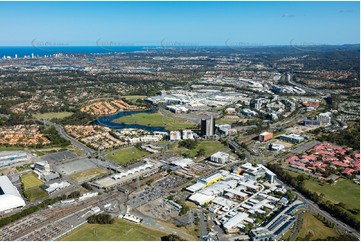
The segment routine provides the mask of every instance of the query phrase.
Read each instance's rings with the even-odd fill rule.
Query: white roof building
[[[216,197],[212,202],[221,206],[227,209],[228,210],[237,205],[238,204],[228,199],[221,197]]]
[[[197,203],[195,204],[203,205],[208,202],[212,201],[215,197],[214,195],[207,195],[200,193],[197,192],[195,193],[188,198],[191,201]]]
[[[184,168],[195,163],[194,162],[193,160],[188,158],[186,158],[177,160],[171,162],[171,164],[182,167],[183,168]]]
[[[15,208],[21,207],[25,207],[25,202],[15,186],[13,185],[7,176],[0,176],[0,212],[3,212],[11,210]]]
[[[227,230],[237,227],[241,227],[240,228],[244,227],[242,223],[248,216],[248,214],[246,213],[240,212],[235,215],[235,216],[231,218],[226,222],[223,225],[223,227]]]

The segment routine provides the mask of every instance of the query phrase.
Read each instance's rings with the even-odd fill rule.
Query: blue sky
[[[227,44],[236,45],[287,45],[291,42],[298,44],[337,44],[360,43],[360,2],[0,2],[0,28],[1,34],[0,45],[18,45],[29,46],[34,42],[40,45],[89,45],[93,46],[97,44],[108,45],[223,45]]]

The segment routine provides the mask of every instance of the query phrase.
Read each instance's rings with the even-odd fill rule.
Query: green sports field
[[[39,199],[43,199],[48,197],[48,195],[46,191],[45,191],[40,187],[43,183],[42,181],[38,179],[36,174],[32,172],[22,176],[21,179],[21,181],[23,185],[24,193],[25,197],[31,201],[35,201]]]
[[[341,202],[345,204],[347,208],[353,208],[360,209],[360,186],[354,183],[353,181],[345,179],[339,179],[336,183],[332,184],[327,184],[321,185],[317,182],[313,180],[306,180],[305,185],[309,190],[314,191],[320,194],[324,194],[324,198],[331,201],[335,203],[339,203]],[[359,219],[359,214],[355,216]]]
[[[59,119],[60,119],[71,116],[74,113],[70,112],[47,112],[49,113],[35,114],[33,116],[38,119],[45,119],[49,120],[54,118]]]
[[[42,181],[38,179],[36,174],[32,172],[33,173],[30,173],[26,174],[21,177],[21,180],[23,184],[23,189],[25,190],[30,188],[37,187],[41,186],[43,183]]]
[[[141,225],[135,224],[118,219],[116,219],[114,224],[101,225],[99,224],[86,224],[68,234],[60,239],[64,241],[160,241],[161,236],[167,235],[162,232],[150,229]]]
[[[114,122],[120,123],[131,124],[137,124],[151,126],[159,126],[164,127],[168,130],[174,130],[190,128],[194,128],[195,126],[194,124],[183,119],[176,118],[172,118],[167,116],[165,116],[159,112],[155,113],[150,113],[152,114],[143,113],[139,113],[128,116],[125,116],[114,120]]]
[[[114,152],[109,153],[105,158],[111,161],[117,162],[118,163],[124,166],[126,166],[131,163],[149,154],[149,152],[142,150],[139,149],[134,147],[132,147],[128,148],[120,149]]]

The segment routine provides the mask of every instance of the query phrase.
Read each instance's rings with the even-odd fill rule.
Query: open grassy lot
[[[44,183],[42,181],[38,179],[36,174],[32,172],[24,175],[21,177],[21,181],[23,185],[24,193],[25,197],[31,201],[35,201],[39,199],[43,199],[48,197],[48,195],[46,191],[39,187]]]
[[[327,184],[322,185],[318,182],[314,180],[306,180],[305,185],[309,190],[314,191],[320,194],[325,194],[324,198],[333,202],[337,203],[341,202],[345,204],[347,208],[353,208],[360,209],[360,186],[356,184],[350,180],[344,179],[339,179],[336,183],[332,184]],[[359,219],[360,213],[354,216]]]
[[[151,126],[159,126],[164,127],[169,130],[173,130],[189,128],[194,128],[195,126],[194,124],[183,119],[173,118],[165,116],[159,112],[155,113],[150,113],[152,114],[143,113],[139,113],[128,116],[122,117],[115,120],[113,121],[118,123],[133,124],[137,124]]]
[[[81,183],[86,180],[91,179],[93,178],[107,173],[105,170],[98,168],[94,168],[90,169],[69,175],[71,176],[69,177],[75,180],[80,183]]]
[[[307,234],[312,233],[312,237],[308,240],[321,240],[326,238],[330,236],[332,237],[336,237],[339,235],[335,229],[327,227],[328,226],[324,225],[322,221],[318,220],[316,216],[312,213],[308,212],[303,214],[301,230],[299,232],[296,240],[304,240],[307,235]]]
[[[43,183],[42,181],[38,179],[36,174],[32,172],[33,173],[30,173],[26,174],[21,177],[21,181],[23,185],[23,189],[25,189],[25,190],[30,188],[37,187],[41,186]]]
[[[205,151],[205,155],[206,157],[211,155],[216,152],[228,148],[220,142],[218,141],[202,141],[200,142],[199,142],[196,148],[192,150],[188,150],[184,148],[180,149],[180,154],[186,154],[190,157],[194,157],[197,156],[198,151],[203,148]]]
[[[123,96],[123,98],[125,98],[127,100],[132,100],[143,99],[147,96],[139,95],[130,95],[128,96]]]
[[[232,119],[224,117],[223,118],[217,119],[216,122],[218,124],[232,124],[237,122],[237,121],[236,119]]]
[[[135,224],[118,219],[116,219],[114,224],[101,225],[99,224],[86,224],[77,229],[73,231],[67,235],[61,238],[61,240],[66,241],[161,241],[160,237],[166,235],[162,232],[150,229],[141,225]]]
[[[20,151],[25,149],[25,147],[10,146],[8,147],[4,146],[0,146],[0,151]]]
[[[27,197],[31,202],[34,201],[41,199],[44,199],[48,197],[48,193],[41,188],[39,187],[34,187],[32,188],[26,189],[24,192],[25,197]]]
[[[149,154],[149,152],[135,148],[136,147],[131,147],[129,148],[121,149],[114,152],[109,153],[105,158],[118,163],[124,166],[126,166],[131,163]]]
[[[48,112],[50,113],[46,113],[40,114],[40,113],[32,115],[36,118],[39,119],[47,119],[49,120],[55,118],[60,119],[71,116],[74,113],[70,112]]]

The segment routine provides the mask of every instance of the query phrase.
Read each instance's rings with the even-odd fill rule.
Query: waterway
[[[157,112],[158,111],[154,108],[151,109],[139,111],[131,111],[121,112],[111,115],[105,116],[101,116],[94,120],[94,124],[100,125],[108,127],[112,129],[117,129],[119,130],[129,128],[133,128],[146,130],[154,132],[155,131],[169,131],[164,128],[165,127],[157,126],[151,126],[136,124],[129,124],[119,123],[113,122],[113,120],[126,116],[128,116],[139,113],[145,113],[149,114]]]

